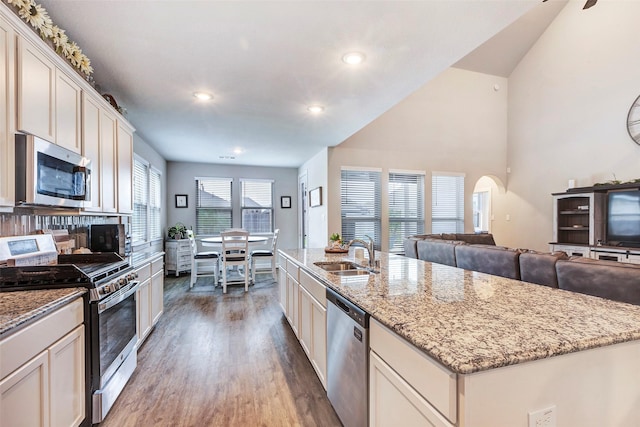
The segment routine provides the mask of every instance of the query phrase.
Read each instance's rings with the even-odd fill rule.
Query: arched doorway
[[[492,175],[486,175],[479,178],[474,187],[472,203],[473,222],[474,232],[479,233],[485,232],[492,233],[492,226],[493,216],[492,207],[494,197],[499,194],[504,194],[505,188],[500,178]]]

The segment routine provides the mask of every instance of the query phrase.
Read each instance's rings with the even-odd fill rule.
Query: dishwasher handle
[[[369,328],[369,314],[359,307],[347,299],[331,289],[327,287],[326,292],[327,300],[330,302],[343,312],[361,326],[365,328]]]

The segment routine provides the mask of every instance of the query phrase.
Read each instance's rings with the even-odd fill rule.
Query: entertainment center
[[[554,215],[552,251],[563,251],[572,256],[581,256],[589,258],[640,264],[640,182],[623,184],[610,184],[570,189],[563,193],[554,193]]]

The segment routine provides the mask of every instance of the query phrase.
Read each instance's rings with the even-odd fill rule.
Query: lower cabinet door
[[[394,371],[374,352],[370,350],[370,394],[369,399],[370,427],[393,427],[397,426],[410,427],[422,427],[426,426],[443,427],[454,427],[401,377]]]
[[[327,355],[326,332],[326,308],[321,305],[318,301],[311,297],[311,310],[312,326],[311,330],[312,338],[311,361],[324,388],[326,389],[326,361]]]
[[[302,347],[310,361],[312,358],[312,349],[313,343],[312,338],[312,329],[313,325],[312,316],[312,296],[301,286],[299,286],[299,298],[300,316],[299,321],[300,325],[299,332],[299,339]]]
[[[279,285],[279,300],[282,311],[286,316],[287,306],[287,275],[286,270],[281,266],[285,263],[281,263],[278,274],[279,274],[278,287]]]
[[[49,414],[49,369],[48,352],[45,350],[0,382],[0,426],[19,426],[42,427],[50,425]]]
[[[150,293],[151,289],[150,286],[151,280],[147,278],[140,286],[136,294],[137,314],[137,333],[138,337],[137,346],[138,348],[151,330],[150,303]]]
[[[151,281],[151,313],[152,325],[156,324],[163,312],[163,300],[164,296],[163,292],[164,278],[161,270],[152,276]]]
[[[56,343],[49,350],[49,357],[51,388],[50,398],[51,402],[51,413],[50,418],[52,427],[67,427],[78,426],[83,420],[85,416],[85,365],[84,326],[81,325]]]

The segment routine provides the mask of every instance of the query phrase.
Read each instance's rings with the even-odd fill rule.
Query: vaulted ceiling
[[[39,0],[54,21],[76,41],[91,60],[101,92],[112,94],[125,109],[138,134],[168,160],[228,164],[297,167],[321,149],[341,142],[522,16],[532,22],[528,31],[512,30],[509,37],[512,47],[508,49],[501,44],[499,58],[510,57],[512,62],[478,72],[507,73],[515,64],[567,1],[507,0],[341,1],[179,1]],[[471,69],[499,62],[485,56],[496,51],[495,47],[456,66]],[[365,53],[365,61],[356,67],[342,62],[343,54],[353,51]],[[209,92],[215,97],[206,103],[192,96],[195,91]],[[311,104],[325,107],[321,114],[311,114],[307,109]],[[533,8],[537,15],[524,15]]]

